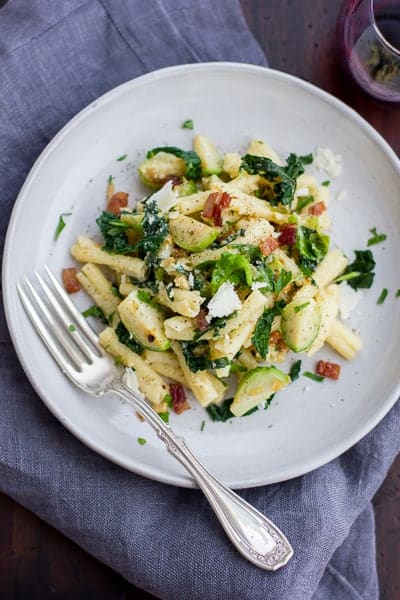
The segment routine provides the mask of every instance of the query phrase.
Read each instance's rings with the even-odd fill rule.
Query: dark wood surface
[[[396,151],[400,154],[400,107],[376,101],[360,91],[340,69],[337,33],[335,26],[340,5],[339,0],[240,0],[246,19],[274,68],[289,72],[314,83],[342,99],[357,110],[383,134]],[[131,586],[117,574],[94,559],[69,540],[6,497],[0,495],[0,600],[31,599],[83,600],[92,597],[110,600],[134,599],[151,600],[151,596]],[[374,500],[377,530],[377,551],[382,600],[400,600],[400,459],[398,457]]]

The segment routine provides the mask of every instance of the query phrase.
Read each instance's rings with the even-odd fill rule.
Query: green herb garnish
[[[68,331],[71,332],[71,333],[76,331],[76,328],[74,324],[70,324],[68,327]]]
[[[317,266],[327,254],[329,243],[329,236],[320,234],[314,230],[300,225],[297,229],[296,246],[299,253],[299,264],[301,269],[305,275],[310,276]]]
[[[228,398],[219,405],[211,404],[206,407],[207,412],[213,421],[225,422],[230,419],[236,416],[230,411],[230,407],[233,401],[233,398]],[[246,412],[243,416],[247,416],[253,413],[258,410],[258,405]]]
[[[371,250],[355,250],[355,259],[351,264],[347,266],[342,276],[336,278],[335,282],[344,281],[348,281],[348,283],[353,289],[364,288],[370,288],[373,282],[375,273],[373,271],[376,263],[375,262]]]
[[[107,181],[109,185],[112,183],[113,177],[111,174],[110,176],[109,176]]]
[[[126,154],[125,154],[121,156],[116,159],[116,160],[120,162],[121,161],[125,160],[126,159],[128,155]]]
[[[301,311],[305,308],[311,303],[309,301],[299,305],[295,306],[294,308],[294,312],[297,313]]]
[[[280,203],[284,205],[289,205],[292,203],[296,186],[296,178],[304,172],[304,165],[311,163],[313,159],[312,154],[304,156],[298,156],[291,153],[287,159],[287,165],[284,167],[278,165],[268,158],[255,156],[247,154],[242,157],[241,169],[250,174],[256,174],[260,175],[269,181],[271,185],[272,194],[267,198],[271,205],[276,205]]]
[[[211,274],[211,294],[214,295],[222,284],[228,280],[236,285],[251,287],[252,281],[252,271],[250,263],[244,256],[237,254],[223,253],[220,259],[216,261]]]
[[[258,320],[251,340],[255,349],[263,360],[265,360],[269,349],[269,340],[273,321],[276,316],[281,313],[284,306],[284,302],[280,301],[271,309],[266,309]]]
[[[205,427],[205,421],[204,419],[201,423],[200,430],[202,433]]]
[[[125,345],[135,353],[140,354],[143,352],[143,348],[133,337],[121,321],[117,326],[115,330],[117,336],[120,342]]]
[[[168,424],[169,422],[169,412],[167,411],[165,412],[158,413],[158,415],[164,422]]]
[[[384,288],[378,298],[377,303],[379,305],[383,304],[388,294],[388,289],[386,288]]]
[[[146,444],[147,442],[147,440],[145,438],[139,437],[137,439],[138,444],[142,446]]]
[[[151,158],[160,152],[168,153],[180,158],[185,162],[186,166],[185,177],[188,179],[197,179],[201,177],[201,161],[199,157],[196,152],[192,151],[186,151],[176,147],[165,146],[167,147],[158,147],[148,151],[146,155],[147,160]]]
[[[194,127],[194,123],[192,119],[187,119],[189,120],[185,120],[182,125],[182,128],[187,129],[193,130]]]
[[[292,382],[297,379],[299,378],[302,362],[301,360],[297,360],[291,367],[289,373],[290,379],[291,377]]]
[[[85,318],[92,317],[99,319],[102,323],[108,325],[109,321],[100,307],[93,305],[81,313]]]
[[[326,180],[322,182],[321,185],[327,187],[330,185],[330,181],[328,180]]]
[[[112,213],[104,210],[101,215],[95,220],[104,238],[105,243],[102,249],[110,253],[117,254],[124,254],[136,251],[136,247],[129,244],[125,230],[128,229],[128,224],[120,220],[117,216]]]
[[[193,372],[212,369],[220,369],[230,364],[229,358],[224,357],[213,360],[209,358],[210,349],[209,344],[205,341],[199,341],[197,342],[181,342],[182,351],[189,369]]]
[[[153,307],[155,303],[153,297],[148,291],[143,289],[139,289],[137,292],[137,299]]]
[[[296,213],[300,213],[305,207],[314,202],[314,197],[310,195],[308,196],[304,196],[298,197],[297,202],[296,209]]]
[[[372,237],[368,239],[367,245],[368,247],[382,242],[386,240],[387,239],[387,235],[383,233],[384,234],[378,234],[377,231],[376,227],[373,228],[369,230],[372,235]]]
[[[395,294],[396,299],[397,298],[400,297],[400,289],[398,289]]]
[[[307,377],[312,380],[317,382],[321,382],[324,381],[325,378],[322,376],[316,374],[309,371],[307,371],[302,373],[303,376]]]
[[[70,212],[68,213],[62,213],[59,217],[58,225],[57,226],[55,232],[54,239],[57,241],[63,229],[65,228],[66,224],[63,217],[68,216],[69,216],[73,213]]]

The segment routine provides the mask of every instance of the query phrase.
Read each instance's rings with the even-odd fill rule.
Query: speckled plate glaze
[[[52,413],[77,437],[95,451],[127,469],[162,482],[190,487],[193,483],[178,462],[171,458],[147,425],[136,420],[132,408],[114,397],[95,399],[75,389],[60,372],[36,336],[19,303],[15,287],[20,278],[47,263],[56,273],[73,263],[68,251],[78,233],[96,234],[95,218],[104,205],[106,180],[111,173],[116,179],[117,189],[129,191],[131,199],[142,194],[135,171],[147,148],[167,144],[191,148],[193,132],[180,127],[184,119],[194,119],[195,132],[210,136],[224,152],[242,150],[253,135],[265,140],[284,156],[292,151],[304,154],[324,145],[343,155],[343,175],[331,185],[332,239],[350,255],[352,250],[365,248],[371,227],[387,233],[387,241],[373,248],[377,263],[375,284],[352,314],[349,324],[361,333],[365,348],[354,362],[343,364],[340,380],[317,383],[302,377],[276,396],[269,409],[224,424],[211,422],[204,410],[193,401],[193,409],[178,417],[172,415],[172,425],[185,436],[193,449],[214,473],[234,488],[249,487],[287,480],[305,473],[337,457],[367,433],[384,417],[399,395],[400,355],[399,331],[400,301],[394,294],[400,286],[397,255],[400,244],[400,162],[384,140],[360,116],[332,96],[307,83],[286,74],[254,66],[228,63],[212,63],[165,68],[124,84],[101,97],[72,119],[45,149],[29,175],[15,205],[8,232],[3,267],[3,287],[7,319],[17,354],[32,384]],[[57,243],[53,239],[60,213],[72,213]],[[375,303],[384,286],[390,291],[382,307]],[[328,348],[319,354],[322,359],[338,359]],[[82,293],[75,300],[84,309],[89,303]],[[305,359],[304,369],[312,369],[316,359]],[[135,438],[146,437],[147,444],[140,447]],[[347,189],[347,198],[335,198],[342,189]],[[124,161],[115,160],[126,153]]]

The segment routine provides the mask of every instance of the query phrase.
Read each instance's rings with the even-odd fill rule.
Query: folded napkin
[[[397,405],[375,430],[344,455],[310,474],[283,484],[241,491],[243,496],[282,527],[294,546],[295,556],[286,568],[275,574],[263,572],[245,561],[230,545],[200,492],[160,484],[125,471],[93,453],[74,438],[50,415],[27,381],[12,348],[2,312],[0,326],[1,349],[0,490],[21,503],[138,586],[165,600],[242,600],[371,599],[378,598],[374,542],[374,520],[370,502],[399,447],[400,409]],[[75,113],[105,91],[142,73],[177,63],[223,60],[266,64],[264,56],[245,25],[236,0],[148,0],[71,0],[62,3],[49,0],[10,0],[0,11],[0,179],[1,193],[0,236],[3,243],[10,212],[17,193],[34,160],[52,137]]]

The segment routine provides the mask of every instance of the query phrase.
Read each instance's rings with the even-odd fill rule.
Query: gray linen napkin
[[[126,472],[101,458],[77,441],[52,417],[32,389],[18,363],[1,313],[0,332],[1,354],[0,490],[24,505],[136,585],[166,600],[236,600],[375,599],[378,595],[375,565],[374,522],[370,501],[399,448],[400,409],[397,405],[375,430],[344,455],[312,473],[283,484],[243,491],[242,495],[283,528],[295,547],[295,558],[280,573],[268,574],[250,565],[230,546],[200,492],[163,485]],[[0,236],[2,244],[14,199],[35,158],[52,137],[78,110],[112,87],[141,74],[163,66],[197,61],[226,60],[266,64],[265,59],[244,23],[236,0],[221,0],[211,3],[206,0],[71,0],[62,3],[51,0],[10,0],[0,11],[0,183],[1,193]]]

